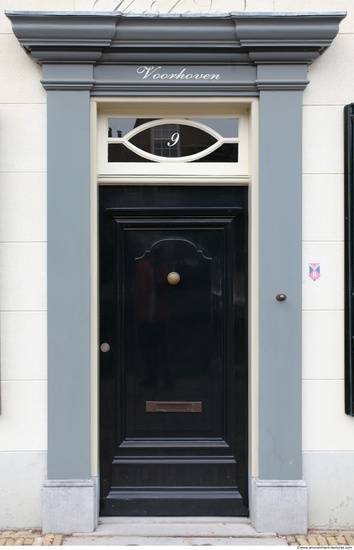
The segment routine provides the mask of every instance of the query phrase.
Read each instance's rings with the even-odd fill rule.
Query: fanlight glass
[[[238,119],[159,119],[155,120],[122,118],[108,118],[108,162],[238,162]]]

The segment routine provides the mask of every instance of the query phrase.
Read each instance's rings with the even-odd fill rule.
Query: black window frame
[[[344,156],[345,200],[344,199],[345,210],[345,317],[345,413],[354,417],[354,309],[353,305],[354,295],[354,103],[344,106]]]

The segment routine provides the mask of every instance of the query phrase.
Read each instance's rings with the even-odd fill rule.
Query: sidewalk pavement
[[[94,533],[84,534],[77,533],[72,535],[44,534],[35,529],[17,530],[9,530],[0,532],[0,546],[148,546],[261,546],[334,547],[339,546],[346,548],[354,546],[354,531],[310,531],[306,534],[283,536],[272,533],[257,533],[251,526],[248,520],[241,518],[126,518],[101,518],[97,529]]]
[[[25,529],[21,530],[7,530],[0,532],[0,546],[58,546],[62,545],[63,539],[63,535],[46,534],[42,534],[41,530],[31,529]]]

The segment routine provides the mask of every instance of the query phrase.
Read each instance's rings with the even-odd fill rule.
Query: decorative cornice
[[[339,24],[346,14],[342,12],[332,13],[303,13],[249,14],[245,13],[232,15],[235,24],[237,36],[241,46],[248,50],[250,59],[256,63],[310,63],[329,47],[339,30]]]
[[[115,33],[120,14],[114,13],[51,12],[21,12],[9,11],[5,14],[12,21],[13,31],[23,48],[32,55],[33,59],[40,64],[45,63],[89,63],[93,64],[98,62],[104,49],[109,48]]]
[[[257,78],[245,86],[245,82],[238,82],[234,74],[231,83],[229,78],[215,82],[187,82],[183,83],[137,80],[135,67],[141,65],[195,67],[226,66],[232,69],[236,67],[248,67],[250,71],[267,65],[308,65],[329,47],[338,32],[340,21],[345,17],[345,13],[234,13],[227,15],[195,15],[165,16],[125,15],[120,13],[70,12],[16,12],[10,11],[5,13],[12,22],[13,30],[21,45],[41,65],[86,65],[108,68],[101,82],[99,78],[100,72],[95,73],[94,83],[89,79],[73,79],[64,75],[64,70],[56,77],[53,71],[48,82],[44,78],[43,85],[49,89],[92,89],[92,94],[123,93],[175,93],[198,92],[243,95],[247,88],[251,93],[261,89],[303,89],[307,83],[306,79],[288,74],[286,81],[282,78]],[[131,67],[131,80],[116,76],[118,67]]]

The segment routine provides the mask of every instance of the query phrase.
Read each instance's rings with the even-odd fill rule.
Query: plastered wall
[[[21,50],[3,10],[108,11],[118,8],[123,11],[219,12],[240,11],[275,11],[279,12],[348,11],[347,15],[331,48],[309,68],[310,84],[304,93],[303,220],[303,426],[304,476],[308,484],[310,524],[314,526],[339,527],[354,526],[354,418],[344,415],[343,366],[344,356],[343,309],[344,305],[343,186],[343,106],[354,101],[354,6],[352,0],[193,0],[151,2],[144,0],[128,1],[108,0],[57,0],[54,7],[52,0],[0,0],[0,276],[1,374],[2,413],[0,417],[0,517],[4,527],[40,526],[41,522],[41,489],[46,472],[46,128],[46,95],[40,83],[41,69]],[[320,264],[320,277],[315,281],[309,277],[309,264]]]

